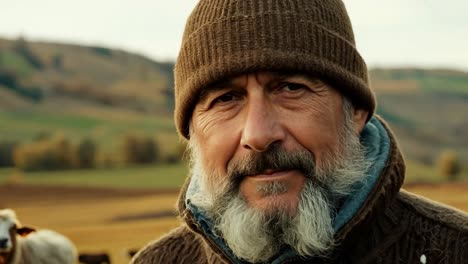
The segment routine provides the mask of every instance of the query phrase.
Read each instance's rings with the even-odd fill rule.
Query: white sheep
[[[0,264],[74,264],[77,260],[77,250],[71,241],[62,235],[49,230],[44,230],[34,231],[34,229],[21,226],[14,211],[10,209],[0,210]]]

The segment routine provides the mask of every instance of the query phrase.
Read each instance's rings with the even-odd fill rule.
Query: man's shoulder
[[[435,225],[443,226],[454,231],[464,233],[468,236],[468,214],[458,209],[449,206],[409,192],[401,190],[398,196],[398,200],[404,204],[412,213],[415,217],[415,219],[419,219],[429,221]]]
[[[146,264],[169,263],[196,263],[203,258],[203,252],[200,239],[184,225],[180,226],[164,236],[148,244],[137,253],[130,263],[134,264]]]

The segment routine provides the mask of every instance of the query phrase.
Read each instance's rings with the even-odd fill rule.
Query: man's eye
[[[227,93],[218,97],[214,100],[213,104],[219,103],[223,103],[231,101],[238,99],[238,96],[232,93]]]
[[[280,86],[280,87],[282,90],[292,92],[304,89],[306,88],[306,86],[302,84],[294,83],[285,83]]]

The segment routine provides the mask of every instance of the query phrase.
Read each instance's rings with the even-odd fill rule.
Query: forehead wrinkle
[[[323,82],[318,78],[312,75],[307,74],[299,72],[292,72],[272,71],[274,72],[269,72],[259,73],[264,75],[267,80],[262,82],[265,82],[267,87],[271,86],[275,83],[286,81],[287,79],[296,78],[302,79],[312,84],[319,84],[324,85],[325,83]],[[257,79],[258,81],[259,79],[259,83],[262,83],[261,78],[262,80],[262,75],[258,76]]]
[[[326,84],[320,79],[314,76],[309,75],[307,74],[297,73],[295,74],[286,74],[282,75],[283,80],[291,78],[294,78],[301,79],[311,84],[320,84],[320,86],[322,86]]]

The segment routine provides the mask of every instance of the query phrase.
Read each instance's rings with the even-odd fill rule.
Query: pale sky
[[[185,21],[197,0],[43,0],[0,0],[1,13],[0,18],[0,37],[16,38],[21,35],[27,39],[103,46],[128,50],[159,60],[174,60],[178,53]],[[446,67],[457,68],[468,72],[468,0],[345,0],[354,28],[358,49],[369,66],[395,66]]]

